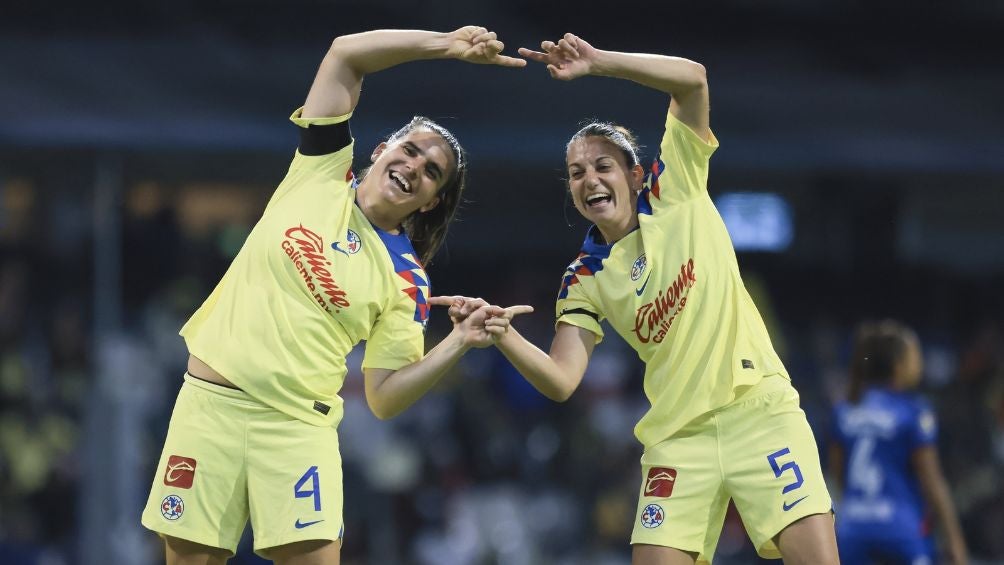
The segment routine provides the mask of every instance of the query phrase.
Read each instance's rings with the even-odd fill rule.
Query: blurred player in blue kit
[[[842,562],[855,565],[873,563],[921,565],[936,563],[967,564],[966,548],[936,450],[937,426],[935,414],[926,401],[914,392],[921,379],[923,364],[919,340],[911,329],[898,322],[887,320],[861,324],[856,333],[850,375],[848,400],[835,407],[833,437],[830,449],[830,473],[844,492],[837,509],[837,539]],[[933,515],[943,531],[943,560],[936,559],[929,518]]]

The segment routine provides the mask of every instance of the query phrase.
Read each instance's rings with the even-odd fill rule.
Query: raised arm
[[[675,117],[687,125],[704,140],[710,139],[708,86],[705,69],[701,64],[683,58],[651,54],[641,54],[599,50],[575,34],[567,33],[557,44],[548,40],[541,43],[542,52],[519,48],[519,54],[532,60],[545,64],[552,77],[559,80],[572,80],[586,75],[605,76],[630,80],[672,95],[670,110]]]
[[[449,33],[413,30],[376,30],[336,38],[322,61],[304,105],[302,117],[311,118],[343,115],[353,110],[359,101],[363,76],[400,64],[415,60],[453,58],[477,64],[492,64],[510,67],[525,67],[525,60],[501,55],[504,46],[495,33],[479,26],[466,26]],[[413,89],[419,85],[410,85]]]

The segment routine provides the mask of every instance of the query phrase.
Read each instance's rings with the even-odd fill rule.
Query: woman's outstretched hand
[[[491,64],[509,67],[524,67],[527,63],[524,59],[502,55],[504,43],[497,39],[497,33],[478,26],[464,26],[450,33],[450,45],[447,52],[448,56],[468,62],[478,64]]]
[[[567,33],[556,43],[544,40],[541,44],[542,53],[525,48],[519,48],[518,53],[522,56],[545,65],[552,78],[568,81],[593,73],[598,51],[583,39],[571,33]]]
[[[512,318],[517,315],[533,312],[533,308],[528,305],[516,305],[505,308],[489,304],[481,298],[473,298],[461,296],[435,296],[428,299],[429,305],[447,306],[450,318],[455,328],[465,332],[465,342],[474,347],[486,347],[492,344],[508,332]]]

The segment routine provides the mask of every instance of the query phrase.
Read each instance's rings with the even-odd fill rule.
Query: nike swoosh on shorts
[[[323,519],[319,520],[301,523],[298,518],[295,523],[295,528],[300,529],[313,525],[320,522],[324,521]]]
[[[796,500],[790,504],[786,503],[783,503],[783,511],[788,511],[794,507],[796,505],[805,499],[808,495],[807,496],[803,496],[803,497]]]

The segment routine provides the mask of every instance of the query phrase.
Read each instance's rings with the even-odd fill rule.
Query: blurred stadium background
[[[926,350],[925,390],[939,409],[941,454],[974,563],[1004,563],[1004,73],[1004,3],[969,0],[946,3],[807,0],[579,3],[352,0],[182,0],[86,4],[45,1],[5,3],[0,13],[0,564],[143,564],[161,561],[161,545],[138,524],[186,357],[177,330],[218,280],[284,173],[297,139],[286,116],[303,101],[321,55],[334,36],[383,26],[448,30],[473,22],[499,31],[511,51],[572,30],[602,48],[670,53],[703,62],[710,72],[713,128],[723,145],[712,161],[710,185],[735,238],[747,284],[768,321],[820,442],[825,444],[830,405],[844,394],[850,330],[860,319],[893,316],[917,327]],[[379,423],[366,409],[357,356],[345,386],[346,417],[340,429],[345,467],[345,564],[626,564],[640,471],[632,426],[645,407],[639,362],[612,334],[597,351],[583,386],[567,404],[554,404],[534,392],[494,350],[472,352],[437,390],[396,420]],[[575,255],[586,227],[563,196],[563,144],[583,118],[615,119],[637,131],[650,159],[661,134],[666,97],[622,81],[591,79],[557,84],[538,66],[519,71],[428,61],[369,76],[353,123],[359,168],[373,145],[416,112],[442,120],[470,150],[473,162],[467,203],[444,251],[430,268],[435,293],[464,293],[538,308],[517,324],[540,345],[549,341],[553,300],[563,268]],[[717,563],[757,563],[738,516],[729,514]],[[429,338],[449,330],[444,312],[436,311]],[[262,563],[244,548],[233,563]]]

